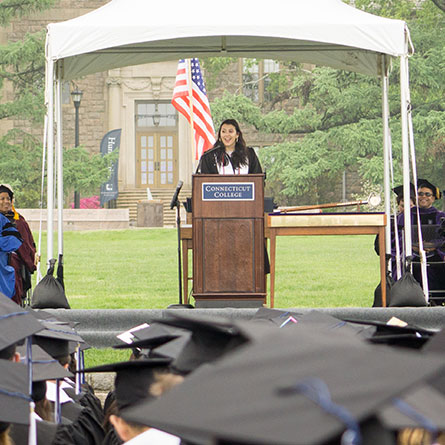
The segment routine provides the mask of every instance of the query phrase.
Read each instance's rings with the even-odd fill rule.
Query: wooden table
[[[269,232],[270,244],[270,307],[274,308],[275,269],[276,247],[276,236],[327,235],[361,235],[370,234],[379,235],[379,252],[385,252],[385,235],[386,215],[381,213],[347,213],[313,214],[306,213],[304,214],[269,214],[266,223]],[[380,254],[380,267],[381,283],[386,283],[386,273],[385,254]],[[382,307],[386,307],[386,286],[382,284]]]
[[[180,235],[182,251],[182,279],[184,298],[184,304],[188,304],[188,282],[193,280],[193,276],[189,277],[189,270],[188,266],[189,262],[189,250],[193,250],[192,231],[192,224],[186,224],[181,226],[180,231]]]
[[[386,215],[379,213],[356,213],[342,214],[337,213],[333,214],[272,214],[266,215],[265,228],[265,238],[270,238],[270,308],[274,307],[275,270],[276,248],[276,236],[314,235],[360,235],[379,234],[379,252],[385,252],[385,235]],[[194,279],[189,275],[188,256],[193,247],[192,238],[192,224],[181,225],[182,261],[182,274],[184,297],[184,303],[188,304],[188,283]],[[380,255],[380,268],[381,282],[386,283],[386,270],[385,255]],[[386,286],[382,286],[382,305],[386,307]]]

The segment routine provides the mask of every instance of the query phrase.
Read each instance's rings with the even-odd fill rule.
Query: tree
[[[70,191],[77,190],[81,190],[83,194],[90,195],[96,193],[98,185],[107,181],[110,175],[110,167],[113,162],[117,161],[118,157],[118,149],[104,156],[100,154],[90,154],[83,146],[64,149],[64,190],[67,197]]]
[[[14,189],[17,207],[37,207],[41,198],[41,178],[43,121],[45,113],[44,98],[45,66],[45,30],[39,32],[25,35],[23,40],[12,42],[0,47],[0,94],[4,93],[6,86],[13,89],[13,99],[0,103],[0,119],[14,120],[14,128],[0,138],[0,180],[11,185]],[[89,155],[83,147],[66,150],[64,161],[64,181],[68,191],[71,186],[84,193],[93,193],[97,191],[101,183],[106,181],[109,173],[108,168],[115,157],[111,156]],[[5,26],[13,20],[36,12],[48,9],[55,4],[55,0],[3,0],[0,4],[0,26]],[[24,121],[26,125],[19,125]]]
[[[281,134],[283,142],[259,151],[263,166],[267,169],[268,185],[274,189],[274,193],[282,204],[294,201],[319,202],[324,201],[335,184],[339,183],[343,171],[348,170],[356,171],[362,182],[368,181],[371,185],[383,183],[381,101],[380,79],[319,66],[309,71],[301,66],[287,63],[280,72],[271,74],[269,89],[276,99],[261,108],[242,96],[227,94],[212,103],[212,114],[216,122],[224,116],[230,115],[262,132],[273,132]],[[439,185],[444,185],[442,170],[445,158],[445,113],[443,101],[445,80],[445,43],[436,37],[444,32],[445,16],[429,1],[418,4],[410,1],[366,0],[355,0],[355,6],[375,14],[407,20],[416,51],[410,60],[410,78],[418,172],[420,177],[427,177]],[[396,180],[401,181],[401,156],[399,80],[398,67],[396,62],[390,78],[390,101],[391,127]],[[298,105],[291,114],[281,110],[269,110],[282,99],[292,100]]]

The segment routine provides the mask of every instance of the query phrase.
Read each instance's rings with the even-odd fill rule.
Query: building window
[[[242,59],[242,76],[243,94],[254,102],[259,102],[259,87],[258,83],[259,79],[259,65],[256,59]]]
[[[262,88],[263,94],[263,101],[268,101],[272,100],[272,96],[270,91],[268,91],[268,87],[271,81],[269,74],[279,72],[280,68],[279,62],[269,59],[265,59],[263,62],[263,73],[262,80],[263,84]]]
[[[259,60],[253,59],[242,59],[242,76],[243,94],[254,102],[261,103],[271,99],[270,93],[266,90],[270,82],[270,78],[268,75],[271,73],[279,72],[280,67],[278,62],[270,59]]]
[[[148,128],[167,127],[171,128],[177,126],[177,112],[171,103],[155,102],[136,102],[136,128]]]

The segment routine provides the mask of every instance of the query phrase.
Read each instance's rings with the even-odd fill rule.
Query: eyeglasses
[[[418,196],[422,197],[423,196],[428,197],[432,197],[433,195],[432,193],[426,192],[418,192]]]

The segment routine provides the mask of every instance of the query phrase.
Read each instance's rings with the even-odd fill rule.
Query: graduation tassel
[[[32,368],[32,337],[30,336],[26,338],[26,362],[28,369],[28,386],[29,390],[28,392],[30,397],[32,397],[32,379],[33,375]]]
[[[32,379],[33,375],[32,362],[32,337],[30,336],[26,338],[26,361],[28,372],[28,389],[30,400],[29,404],[30,414],[28,436],[28,445],[36,445],[37,443],[36,421],[35,410],[35,404],[32,400]]]
[[[56,379],[56,395],[55,408],[54,413],[55,423],[59,424],[61,421],[60,402],[60,389],[59,385],[60,381],[59,379]]]
[[[80,350],[80,368],[82,371],[80,374],[81,380],[81,384],[85,384],[85,374],[83,371],[85,368],[84,351],[82,350]]]
[[[29,426],[28,435],[28,445],[36,445],[37,443],[37,432],[36,421],[35,408],[35,404],[32,400],[29,404],[30,412]]]
[[[78,342],[76,349],[76,371],[79,371],[76,373],[75,382],[75,391],[76,395],[80,394],[81,392],[81,376],[80,372],[81,366],[80,348],[80,344]]]

